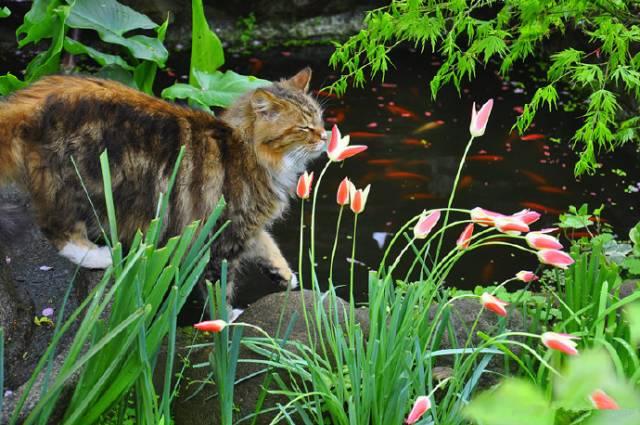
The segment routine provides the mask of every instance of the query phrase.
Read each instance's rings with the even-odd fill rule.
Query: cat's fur
[[[223,194],[228,203],[222,219],[232,221],[214,246],[212,264],[216,267],[224,258],[230,261],[232,273],[242,259],[254,259],[283,285],[295,278],[268,230],[273,221],[281,217],[293,192],[296,179],[310,160],[322,153],[326,140],[319,104],[307,94],[311,71],[308,67],[292,77],[246,94],[218,118],[206,112],[181,106],[152,97],[115,82],[88,77],[66,76],[47,77],[14,94],[0,104],[0,180],[16,180],[31,194],[38,223],[44,233],[64,256],[86,267],[105,268],[112,262],[107,248],[93,244],[100,237],[99,226],[71,161],[73,157],[98,214],[101,224],[107,228],[99,156],[105,148],[109,154],[114,198],[121,241],[131,242],[136,231],[145,227],[154,216],[159,194],[165,191],[181,145],[186,151],[171,198],[164,237],[178,234],[185,225],[207,216]]]

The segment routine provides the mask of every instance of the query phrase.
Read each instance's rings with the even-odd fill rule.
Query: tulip
[[[528,210],[530,209],[525,209],[511,215],[513,216],[511,217],[518,218],[522,221],[528,225],[529,225],[539,220],[540,216],[541,216],[539,212]]]
[[[615,400],[608,395],[601,389],[596,389],[589,397],[589,399],[597,410],[619,410],[620,407]]]
[[[221,332],[228,324],[222,320],[212,320],[210,321],[204,321],[193,325],[197,330],[215,333]]]
[[[413,407],[404,423],[410,425],[416,423],[420,418],[423,414],[431,408],[431,402],[428,396],[422,396],[416,397]]]
[[[572,335],[552,332],[546,332],[541,335],[542,343],[548,348],[558,351],[562,352],[569,355],[577,355],[578,351],[576,348],[577,344],[572,340],[579,339],[578,337]]]
[[[344,206],[349,204],[350,181],[346,176],[341,182],[338,187],[336,200],[337,200],[338,205]]]
[[[507,311],[505,307],[509,304],[505,302],[492,295],[487,292],[484,292],[481,297],[481,302],[483,307],[495,313],[500,316],[505,317],[507,316]]]
[[[527,244],[532,248],[539,250],[544,249],[548,249],[557,250],[563,248],[562,244],[554,237],[540,232],[529,232],[525,237]]]
[[[574,263],[573,258],[568,254],[562,251],[554,249],[541,249],[537,254],[539,261],[543,264],[551,265],[563,269],[567,269],[570,265]]]
[[[366,189],[358,189],[356,190],[354,185],[350,182],[349,186],[350,188],[350,208],[355,214],[359,214],[364,211],[369,193],[371,185],[367,185]]]
[[[469,129],[472,136],[475,137],[479,137],[484,135],[486,127],[493,105],[493,99],[489,99],[477,112],[475,102],[473,103],[471,121]]]
[[[495,226],[495,220],[501,217],[505,217],[505,215],[495,212],[478,207],[474,207],[470,212],[471,219],[474,223],[478,224],[484,227],[491,226]]]
[[[312,172],[309,174],[306,170],[299,178],[296,191],[298,197],[302,199],[308,199],[310,195],[311,191],[312,181],[313,181],[314,173]]]
[[[425,239],[426,237],[436,225],[440,218],[441,214],[439,210],[437,210],[427,215],[424,211],[414,228],[414,237],[417,239]]]
[[[516,278],[526,283],[527,283],[538,280],[538,278],[534,273],[530,271],[526,271],[522,270],[516,274]]]
[[[506,216],[504,217],[499,217],[495,219],[495,225],[497,229],[501,232],[511,234],[519,234],[522,232],[529,232],[529,226],[521,220],[512,216]]]
[[[456,242],[456,246],[460,249],[464,249],[468,248],[474,229],[474,223],[469,223],[465,228],[458,238]]]
[[[350,138],[349,136],[341,137],[340,131],[335,124],[332,129],[331,136],[327,149],[327,154],[331,161],[336,162],[340,162],[361,152],[367,149],[367,146],[363,145],[355,145],[349,146]]]

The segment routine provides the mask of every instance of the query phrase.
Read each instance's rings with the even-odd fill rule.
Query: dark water
[[[316,249],[321,283],[325,282],[338,209],[335,203],[335,191],[341,179],[347,175],[358,187],[372,184],[368,205],[358,222],[356,269],[360,298],[366,288],[366,269],[377,266],[383,252],[373,238],[374,232],[395,232],[404,222],[424,209],[446,206],[459,161],[469,136],[468,128],[472,103],[494,98],[495,104],[486,134],[475,141],[464,169],[454,206],[463,208],[482,207],[506,213],[532,208],[545,213],[535,229],[557,223],[559,213],[571,205],[587,203],[593,208],[605,204],[603,218],[624,237],[638,219],[640,169],[637,152],[629,145],[613,155],[602,154],[599,158],[604,166],[593,176],[584,176],[577,182],[572,173],[577,156],[569,149],[569,141],[579,124],[578,113],[541,112],[524,139],[510,131],[519,110],[530,97],[537,86],[530,76],[543,74],[541,70],[524,64],[510,82],[502,81],[491,64],[473,82],[465,84],[460,97],[453,87],[444,88],[433,102],[429,96],[428,83],[440,64],[437,58],[407,50],[399,50],[392,57],[395,68],[389,72],[384,83],[373,81],[362,89],[349,89],[343,98],[319,96],[326,108],[327,129],[336,122],[344,134],[351,134],[352,143],[369,145],[367,152],[345,161],[343,166],[332,165],[322,183],[317,212]],[[318,89],[334,81],[336,75],[327,67],[330,48],[308,48],[297,50],[257,54],[251,57],[228,58],[228,65],[239,72],[255,74],[271,80],[291,75],[304,66],[310,65],[314,69],[313,88]],[[515,255],[512,250],[493,247],[470,254],[459,263],[448,282],[453,286],[468,288],[505,279],[522,269],[535,269],[538,265],[535,256]],[[294,264],[298,254],[299,203],[294,202],[287,218],[275,227],[275,234],[288,259]],[[344,214],[334,272],[338,283],[347,281],[348,275],[353,215],[348,209]],[[573,101],[570,94],[562,91],[560,106]],[[324,164],[324,157],[312,166],[317,176]],[[614,173],[614,168],[625,170],[626,178]],[[415,131],[429,122],[431,129],[420,132]],[[450,235],[449,247],[458,233]]]

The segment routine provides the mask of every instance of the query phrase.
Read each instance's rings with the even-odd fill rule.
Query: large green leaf
[[[192,0],[192,43],[189,84],[193,85],[197,85],[196,71],[213,73],[224,64],[224,54],[222,45],[218,37],[210,28],[205,16],[202,0]]]
[[[233,103],[238,97],[251,90],[272,84],[268,81],[251,76],[246,76],[238,74],[232,71],[228,71],[224,73],[218,71],[212,74],[195,70],[194,75],[198,88],[188,84],[179,83],[165,89],[162,93],[163,98],[174,100],[177,99],[188,99],[193,101],[202,106],[211,107],[209,106],[227,107]]]
[[[69,7],[65,6],[61,6],[52,11],[52,18],[56,18],[50,21],[51,25],[49,29],[52,39],[51,44],[47,50],[38,54],[27,66],[25,74],[25,80],[29,82],[34,81],[45,75],[52,74],[59,71],[60,62],[60,58],[63,47],[66,29],[65,24],[69,11]]]
[[[54,25],[57,20],[57,16],[52,11],[59,6],[60,0],[34,0],[31,8],[24,17],[23,24],[15,31],[19,42],[18,44],[20,48],[29,43],[36,43],[44,38],[51,38],[55,29]]]
[[[11,15],[11,11],[7,6],[0,8],[0,18],[5,18]]]
[[[139,29],[156,29],[158,25],[145,16],[128,7],[121,4],[114,0],[76,0],[72,5],[72,9],[67,21],[67,25],[74,28],[89,29],[97,31],[101,39],[106,42],[123,46],[127,48],[133,56],[139,59],[149,60],[163,66],[169,54],[159,39],[143,35],[125,36],[127,32]]]
[[[12,74],[8,72],[6,75],[0,76],[0,95],[4,96],[14,91],[26,86],[26,83],[22,81]]]
[[[105,66],[99,70],[96,74],[98,77],[117,81],[122,83],[133,88],[139,89],[131,72],[117,65],[113,64]]]
[[[484,392],[474,399],[465,410],[465,414],[476,422],[485,425],[552,425],[554,421],[554,414],[548,402],[537,388],[531,383],[523,380],[513,379],[508,379],[496,389]]]
[[[133,67],[126,62],[123,58],[117,55],[113,55],[104,53],[73,39],[66,37],[64,41],[64,49],[69,53],[75,55],[86,55],[90,57],[100,65],[104,66],[113,65],[117,65],[128,70],[133,70]]]

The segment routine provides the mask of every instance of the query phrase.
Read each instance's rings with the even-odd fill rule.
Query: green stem
[[[321,172],[315,186],[313,196],[312,207],[310,239],[310,245],[311,265],[312,269],[315,269],[315,217],[317,197],[322,179],[332,161],[328,160]]]
[[[329,283],[331,285],[333,285],[333,265],[338,243],[340,226],[344,207],[342,204],[340,208],[336,226],[335,237],[330,260]]]
[[[463,155],[461,159],[448,202],[444,220],[443,225],[444,226],[448,225],[449,216],[449,212],[453,203],[460,178],[465,161],[475,136],[471,136],[467,144]],[[439,239],[435,255],[434,264],[438,260],[442,243],[443,241],[444,233],[442,233]]]
[[[298,279],[301,292],[304,290],[303,283],[303,246],[304,224],[304,205],[305,201],[302,199],[301,206],[300,220],[299,241],[299,247],[298,270]]]
[[[355,214],[354,217],[353,235],[352,246],[351,260],[350,275],[350,302],[353,302],[354,296],[353,292],[354,282],[355,257],[356,239],[356,234],[358,215],[360,214]]]

